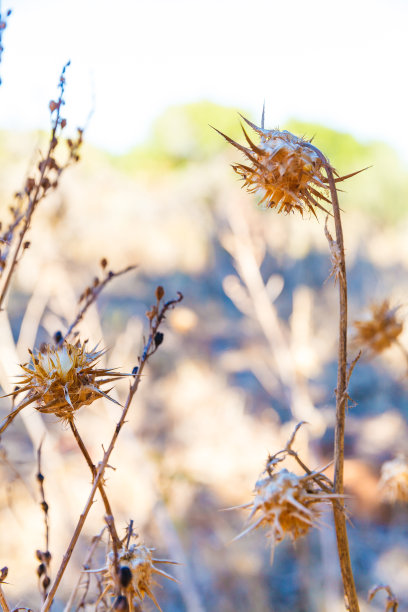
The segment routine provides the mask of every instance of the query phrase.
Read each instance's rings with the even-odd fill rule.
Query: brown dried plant
[[[15,269],[22,255],[30,247],[30,242],[25,238],[30,227],[33,215],[38,205],[48,194],[51,190],[57,188],[61,174],[70,166],[80,160],[79,153],[83,138],[83,130],[78,127],[76,139],[67,139],[66,143],[68,151],[64,154],[64,161],[59,161],[57,151],[59,147],[61,135],[67,124],[67,120],[62,117],[62,109],[65,103],[64,96],[66,81],[65,76],[66,70],[70,63],[69,61],[63,68],[59,82],[59,95],[56,101],[51,100],[49,104],[51,119],[51,132],[47,151],[41,158],[36,168],[26,180],[23,189],[15,194],[15,203],[9,207],[11,219],[4,230],[0,222],[0,310],[3,307]]]
[[[402,455],[401,455],[393,459],[384,463],[381,468],[381,476],[379,484],[379,488],[385,500],[392,503],[399,502],[408,502],[408,460]]]
[[[86,342],[82,344],[78,339],[75,344],[64,342],[55,345],[49,344],[42,345],[36,355],[29,349],[31,357],[30,363],[20,365],[25,374],[19,375],[22,379],[17,387],[10,395],[14,398],[22,393],[26,395],[17,407],[6,417],[5,422],[0,429],[0,434],[4,432],[15,417],[23,408],[33,403],[39,412],[55,415],[59,419],[67,422],[72,421],[77,410],[83,406],[90,404],[100,397],[104,397],[117,404],[119,403],[101,389],[101,385],[111,383],[129,375],[110,369],[97,367],[99,360],[106,351],[93,349],[88,351]]]
[[[235,164],[231,166],[244,182],[243,186],[251,193],[263,193],[259,204],[265,203],[268,208],[276,209],[278,213],[289,213],[297,211],[303,216],[304,210],[316,216],[315,207],[329,213],[320,201],[331,204],[331,200],[323,193],[329,189],[329,180],[323,172],[327,167],[327,162],[323,160],[315,148],[309,146],[311,141],[296,136],[287,131],[273,130],[264,129],[264,114],[260,127],[256,125],[241,115],[242,119],[259,135],[259,142],[255,145],[248,135],[245,129],[241,126],[249,148],[236,142],[221,132],[217,130],[227,141],[243,153],[251,165],[243,164]],[[335,182],[343,181],[361,171],[340,177],[331,166],[330,171],[336,175]]]
[[[256,483],[254,491],[255,496],[253,501],[237,507],[251,509],[248,520],[249,526],[234,539],[240,538],[258,527],[265,527],[271,542],[271,562],[273,558],[275,546],[287,535],[294,541],[303,536],[313,527],[318,525],[321,512],[320,503],[330,503],[342,496],[332,493],[333,484],[324,473],[328,466],[322,470],[314,471],[310,470],[292,448],[296,434],[303,422],[300,422],[296,427],[285,448],[268,458],[265,469]],[[305,473],[298,475],[283,468],[277,471],[275,467],[289,456],[293,457],[299,464]]]
[[[323,153],[309,141],[285,131],[264,129],[264,111],[260,127],[243,117],[244,121],[254,130],[259,138],[258,144],[254,144],[243,127],[243,132],[249,147],[239,144],[221,132],[219,132],[226,140],[246,156],[247,164],[234,164],[233,168],[244,181],[244,186],[252,193],[261,193],[261,203],[266,202],[266,207],[276,209],[278,213],[298,212],[303,216],[304,210],[316,216],[319,209],[334,217],[335,241],[326,227],[326,234],[330,249],[332,265],[332,274],[338,282],[339,292],[339,324],[338,369],[336,397],[336,421],[334,446],[335,470],[333,493],[340,497],[333,501],[333,509],[339,559],[344,589],[346,608],[352,612],[359,612],[359,605],[351,565],[345,516],[342,497],[344,493],[344,445],[345,421],[348,402],[348,385],[351,372],[347,364],[347,283],[342,224],[336,184],[355,175],[360,171],[343,176],[339,176]]]
[[[403,330],[403,324],[396,316],[399,306],[391,308],[388,299],[378,304],[372,304],[370,308],[371,312],[371,317],[364,320],[357,320],[353,322],[357,332],[354,341],[360,346],[367,348],[372,355],[378,354],[382,352],[393,344],[398,342],[398,338]]]
[[[141,605],[146,595],[152,600],[158,610],[162,612],[161,608],[152,590],[155,583],[155,576],[161,576],[177,583],[177,580],[166,572],[158,568],[155,564],[172,564],[176,562],[165,559],[158,559],[153,556],[154,549],[149,548],[140,542],[138,535],[133,532],[132,528],[133,522],[131,521],[125,536],[121,541],[115,557],[115,551],[108,550],[105,567],[95,570],[90,570],[94,573],[101,573],[103,590],[98,599],[95,606],[107,595],[115,598],[113,609],[125,609],[131,612],[141,609]]]
[[[397,598],[391,589],[389,585],[375,585],[370,591],[368,597],[368,601],[371,602],[375,596],[379,591],[384,590],[387,594],[385,612],[397,612],[399,603]]]
[[[37,350],[29,348],[30,360],[21,365],[20,383],[9,395],[13,400],[13,406],[0,427],[0,434],[4,433],[22,408],[32,404],[39,413],[52,414],[69,426],[92,474],[92,485],[87,502],[79,518],[68,547],[53,581],[50,574],[51,555],[49,541],[48,504],[45,497],[44,478],[41,468],[41,444],[38,453],[37,479],[40,489],[41,507],[44,514],[45,532],[45,545],[43,550],[37,549],[37,574],[43,601],[41,611],[46,612],[52,606],[64,574],[93,503],[96,491],[100,492],[105,510],[105,520],[109,533],[109,554],[103,597],[115,598],[114,609],[142,609],[136,601],[147,595],[157,604],[152,591],[154,573],[168,576],[153,564],[166,561],[154,560],[151,548],[129,542],[133,533],[130,528],[126,544],[119,538],[112,509],[106,490],[104,475],[109,460],[127,416],[132,401],[141,381],[146,364],[163,342],[164,336],[161,327],[169,310],[182,300],[183,296],[179,292],[176,298],[166,301],[163,286],[156,287],[155,301],[147,313],[148,332],[142,353],[131,373],[119,372],[117,368],[102,367],[100,361],[106,351],[97,348],[88,349],[87,341],[79,340],[77,328],[90,307],[111,280],[134,269],[132,265],[116,272],[109,268],[105,257],[100,262],[102,273],[81,293],[77,314],[65,332],[56,332],[54,341],[43,344]],[[39,203],[50,190],[57,187],[62,172],[71,164],[79,160],[79,148],[82,143],[83,131],[79,129],[77,140],[67,140],[68,158],[62,163],[57,160],[56,152],[61,134],[67,123],[60,113],[64,104],[65,72],[69,62],[62,71],[59,84],[60,94],[57,101],[51,101],[49,106],[52,120],[52,129],[47,153],[39,162],[37,170],[26,180],[24,189],[16,195],[16,203],[11,208],[11,221],[0,236],[0,308],[4,307],[12,278],[22,254],[29,246],[26,236]],[[79,409],[92,403],[101,396],[122,407],[122,413],[112,433],[111,440],[99,463],[95,464],[76,426],[75,417]],[[113,383],[125,377],[131,381],[126,401],[123,406],[109,395]],[[8,570],[6,566],[0,572],[0,607],[6,612],[11,612],[4,590]],[[118,577],[126,555],[132,578],[125,588]],[[121,603],[121,590],[125,589],[126,601]],[[87,605],[86,590],[81,606]],[[21,396],[21,402],[15,407],[14,400]]]

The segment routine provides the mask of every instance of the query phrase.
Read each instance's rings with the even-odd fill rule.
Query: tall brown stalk
[[[326,226],[326,235],[328,239],[333,267],[331,275],[339,282],[339,326],[338,371],[336,395],[336,420],[334,450],[335,471],[333,508],[339,559],[344,589],[346,608],[351,612],[360,612],[350,560],[343,496],[344,492],[344,444],[345,420],[348,398],[347,392],[348,382],[356,360],[351,365],[349,371],[347,364],[347,285],[343,235],[336,183],[354,176],[358,171],[345,176],[338,176],[322,152],[305,139],[296,137],[288,131],[270,130],[265,129],[263,112],[261,126],[257,126],[243,116],[242,118],[260,137],[259,144],[254,144],[243,127],[243,132],[248,146],[240,145],[224,134],[219,132],[227,141],[243,153],[246,157],[245,163],[234,164],[233,169],[244,180],[244,185],[250,193],[261,192],[263,197],[260,202],[280,213],[298,212],[302,215],[307,212],[317,217],[316,210],[319,209],[334,217],[336,236],[336,241],[331,238]],[[326,189],[330,191],[330,199],[323,194]],[[331,203],[333,213],[325,207]]]
[[[348,382],[347,361],[347,281],[343,234],[338,196],[332,169],[328,161],[319,149],[307,142],[307,146],[313,150],[323,162],[327,175],[333,210],[335,226],[337,250],[339,257],[338,265],[339,269],[337,274],[339,289],[339,327],[338,366],[336,396],[336,419],[334,449],[334,493],[339,494],[344,494],[344,449],[345,419],[348,400],[347,386]],[[334,521],[335,525],[339,559],[345,595],[346,607],[350,612],[359,612],[359,606],[351,564],[343,500],[341,497],[333,503]]]

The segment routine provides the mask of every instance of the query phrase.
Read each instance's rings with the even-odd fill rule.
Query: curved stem
[[[336,396],[336,418],[334,452],[335,465],[334,478],[334,492],[340,495],[344,493],[344,447],[345,419],[348,399],[347,390],[348,379],[347,374],[347,282],[343,235],[339,203],[332,169],[328,161],[319,149],[309,143],[305,145],[314,150],[323,162],[327,174],[333,209],[337,245],[340,256],[339,267],[339,305],[340,309],[339,322],[338,370]],[[359,605],[351,565],[343,500],[339,497],[333,505],[333,510],[340,566],[344,588],[346,608],[351,612],[359,612]]]

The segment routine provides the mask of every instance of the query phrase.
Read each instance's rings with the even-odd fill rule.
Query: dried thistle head
[[[328,189],[328,179],[322,171],[328,163],[318,149],[311,145],[311,141],[298,137],[287,131],[273,130],[264,130],[262,118],[262,127],[257,126],[244,117],[241,118],[256,132],[260,139],[258,144],[254,144],[243,127],[243,132],[249,147],[241,145],[217,130],[227,141],[243,153],[247,158],[246,163],[236,164],[232,166],[234,170],[244,181],[244,185],[250,193],[261,192],[262,196],[260,203],[266,202],[266,207],[277,209],[278,213],[288,213],[298,211],[303,216],[304,211],[310,212],[316,216],[316,207],[328,212],[322,205],[322,201],[331,204],[331,200],[323,192]],[[336,176],[335,182],[344,180],[352,175],[341,177]],[[335,174],[334,169],[330,167]]]
[[[134,542],[123,547],[117,553],[117,565],[115,562],[115,555],[113,551],[108,552],[106,567],[103,569],[104,573],[104,577],[103,581],[104,587],[103,595],[116,593],[120,601],[126,600],[129,610],[139,609],[138,604],[145,599],[146,595],[153,601],[157,609],[161,612],[161,609],[151,589],[155,583],[154,576],[159,575],[171,580],[176,581],[174,578],[162,570],[157,568],[153,563],[175,563],[171,561],[153,558],[153,550],[138,542]]]
[[[294,541],[308,532],[310,528],[316,525],[320,514],[317,504],[330,501],[333,495],[325,493],[317,484],[313,478],[323,475],[314,473],[298,476],[284,468],[279,471],[267,473],[266,477],[261,477],[255,484],[255,499],[242,507],[252,508],[249,517],[250,525],[237,537],[240,537],[261,526],[268,528],[268,535],[271,540],[271,556],[273,556],[275,545],[283,540],[286,534]]]
[[[403,324],[397,320],[396,313],[399,307],[391,309],[388,300],[384,300],[381,304],[374,304],[370,307],[371,313],[371,318],[364,320],[353,322],[357,332],[355,339],[355,343],[365,346],[374,354],[379,353],[388,348],[397,340],[403,329]]]
[[[385,500],[394,503],[398,501],[407,502],[408,500],[408,462],[406,458],[402,456],[399,456],[394,459],[386,462],[382,465],[381,472],[381,477],[379,486]]]
[[[20,386],[10,395],[15,396],[21,393],[27,392],[27,396],[23,401],[24,406],[35,402],[37,411],[54,414],[59,418],[69,420],[73,418],[75,412],[82,406],[90,404],[102,396],[118,403],[107,394],[110,389],[105,392],[100,389],[101,385],[114,381],[127,374],[119,373],[114,370],[97,367],[98,361],[105,352],[96,350],[87,351],[86,342],[82,344],[78,341],[74,344],[67,342],[55,345],[43,345],[37,354],[30,352],[31,358],[30,362],[20,365],[24,372],[21,376]]]

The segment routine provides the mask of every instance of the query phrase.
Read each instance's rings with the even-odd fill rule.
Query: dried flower
[[[381,477],[379,485],[385,500],[393,503],[397,501],[408,502],[408,463],[406,458],[402,456],[399,456],[394,459],[386,462],[382,465],[381,472]]]
[[[323,491],[313,479],[321,474],[314,473],[298,476],[284,468],[275,473],[271,473],[257,481],[255,487],[255,497],[253,501],[240,507],[247,507],[252,509],[248,520],[253,522],[237,537],[239,538],[260,526],[268,527],[268,535],[271,539],[271,559],[276,544],[282,541],[287,533],[293,541],[306,534],[311,527],[315,526],[320,514],[317,504],[327,502],[338,495],[329,494]]]
[[[109,593],[120,593],[120,597],[126,597],[128,605],[128,609],[132,611],[138,608],[138,602],[143,601],[146,595],[153,601],[157,609],[161,612],[161,609],[152,591],[152,587],[155,582],[154,575],[160,575],[176,582],[176,579],[162,570],[155,567],[154,563],[175,563],[171,561],[153,558],[153,550],[139,543],[134,543],[120,549],[117,554],[117,559],[118,565],[115,564],[115,555],[113,551],[108,553],[106,566],[97,572],[103,571],[105,575],[104,578],[104,590],[100,599]]]
[[[364,321],[355,321],[354,324],[357,330],[357,334],[355,338],[355,342],[361,345],[365,345],[372,353],[379,353],[391,346],[402,332],[403,324],[397,320],[396,313],[399,307],[390,309],[388,300],[384,300],[381,304],[373,304],[370,309],[371,311],[371,318]]]
[[[379,591],[384,590],[387,594],[385,612],[397,612],[399,604],[398,600],[389,585],[376,585],[369,591],[368,596],[368,602],[371,602],[375,596]]]
[[[92,351],[86,352],[86,341],[82,346],[79,340],[76,344],[64,343],[56,346],[52,345],[43,345],[36,356],[30,351],[31,361],[20,366],[24,371],[19,387],[9,395],[16,396],[21,393],[27,392],[27,396],[16,410],[35,402],[37,411],[54,414],[59,418],[69,420],[73,418],[74,414],[81,406],[90,404],[101,396],[105,397],[113,402],[118,403],[107,394],[110,389],[105,392],[100,389],[101,385],[115,381],[119,378],[127,375],[111,369],[98,368],[96,364],[105,351],[97,351],[95,347]]]
[[[270,208],[276,208],[278,212],[290,213],[298,210],[302,216],[305,210],[311,212],[316,216],[315,208],[319,208],[329,213],[321,204],[320,200],[331,204],[331,200],[321,192],[328,188],[328,180],[321,170],[328,164],[318,150],[307,140],[298,137],[287,131],[271,130],[264,129],[262,119],[262,127],[257,126],[244,117],[241,118],[257,133],[261,140],[256,146],[242,126],[243,132],[249,147],[242,146],[221,132],[217,131],[232,145],[244,153],[251,164],[234,164],[233,169],[244,181],[244,185],[250,193],[261,191],[263,195],[260,203],[266,202],[266,206]],[[335,182],[341,181],[352,176],[356,173],[341,177],[331,168],[336,176]]]

